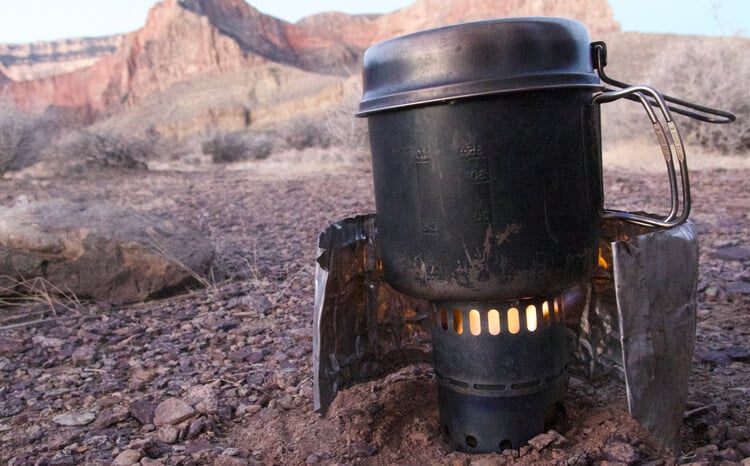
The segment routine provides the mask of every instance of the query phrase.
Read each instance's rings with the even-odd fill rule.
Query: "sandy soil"
[[[565,401],[566,417],[556,428],[566,441],[540,449],[529,447],[508,454],[474,455],[451,452],[439,434],[435,380],[429,367],[411,367],[384,379],[356,386],[341,393],[325,418],[312,412],[312,334],[313,274],[317,235],[334,220],[375,210],[370,175],[365,166],[346,167],[333,158],[322,161],[310,153],[307,160],[291,155],[232,169],[213,168],[204,171],[100,172],[64,178],[3,180],[0,184],[0,204],[11,205],[21,198],[30,201],[54,198],[102,201],[151,211],[196,225],[212,238],[219,253],[213,285],[178,297],[123,307],[63,300],[0,309],[0,463],[16,465],[114,464],[449,464],[453,465],[528,464],[737,464],[750,454],[750,354],[750,278],[748,258],[734,258],[716,252],[746,245],[750,237],[750,168],[745,159],[712,158],[693,173],[694,219],[699,227],[701,250],[698,336],[680,452],[664,451],[628,417],[623,387],[615,380],[594,386],[572,377]],[[648,167],[633,170],[631,162],[623,159],[606,168],[606,197],[612,206],[659,205],[666,177]],[[180,407],[175,399],[191,408],[178,418],[164,419]]]

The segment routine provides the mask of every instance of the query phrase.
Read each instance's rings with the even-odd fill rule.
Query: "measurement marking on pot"
[[[484,146],[480,144],[468,144],[458,148],[457,152],[459,157],[463,158],[482,157],[484,156]]]
[[[438,231],[437,222],[433,221],[422,221],[422,225],[421,232],[424,234],[436,234]]]
[[[429,161],[431,160],[431,156],[429,148],[421,148],[417,150],[416,154],[416,158],[418,162]]]
[[[439,200],[439,188],[432,183],[433,173],[433,162],[428,148],[421,148],[416,151],[415,157],[416,175],[416,181],[419,194],[418,201],[418,205],[420,220],[419,226],[421,235],[434,235],[438,233],[438,219],[435,218],[435,214],[438,210]]]
[[[490,210],[482,208],[478,208],[473,211],[472,218],[474,223],[489,223],[491,220],[491,214]]]
[[[487,184],[490,180],[488,161],[486,157],[478,157],[464,160],[465,170],[465,178],[473,184]]]

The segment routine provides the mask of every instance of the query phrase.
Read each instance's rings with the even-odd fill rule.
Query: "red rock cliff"
[[[199,73],[229,71],[268,62],[278,62],[321,73],[350,73],[356,71],[363,50],[370,45],[393,36],[428,28],[468,21],[509,16],[563,16],[579,19],[587,25],[593,35],[619,29],[607,0],[569,0],[565,2],[534,0],[419,0],[404,9],[382,16],[353,16],[337,13],[315,15],[293,24],[262,14],[243,0],[164,0],[151,9],[144,28],[126,36],[117,50],[91,66],[69,73],[32,81],[1,83],[3,90],[24,108],[40,109],[50,105],[87,108],[96,113],[115,111],[119,106],[134,104],[146,96]]]

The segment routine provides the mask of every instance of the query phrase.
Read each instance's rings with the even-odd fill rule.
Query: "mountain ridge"
[[[462,22],[508,16],[568,16],[588,24],[592,35],[620,30],[607,0],[572,0],[563,4],[533,0],[506,0],[502,2],[491,0],[420,0],[402,9],[383,15],[348,15],[341,13],[319,13],[292,24],[262,13],[243,0],[163,0],[150,10],[144,27],[123,36],[118,46],[100,57],[91,65],[66,73],[24,81],[0,81],[1,90],[23,108],[40,110],[51,106],[80,108],[93,115],[109,114],[134,105],[149,95],[162,91],[175,83],[202,73],[227,72],[274,62],[321,74],[349,75],[358,68],[363,51],[374,43],[398,35],[424,29]]]

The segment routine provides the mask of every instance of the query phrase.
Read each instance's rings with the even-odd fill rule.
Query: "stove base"
[[[470,394],[455,390],[450,384],[440,382],[438,390],[441,429],[451,447],[457,450],[470,453],[478,453],[501,452],[508,449],[517,449],[526,444],[529,439],[549,429],[560,410],[566,387],[567,377],[561,376],[556,383],[544,390],[533,394],[511,397],[489,397]]]

